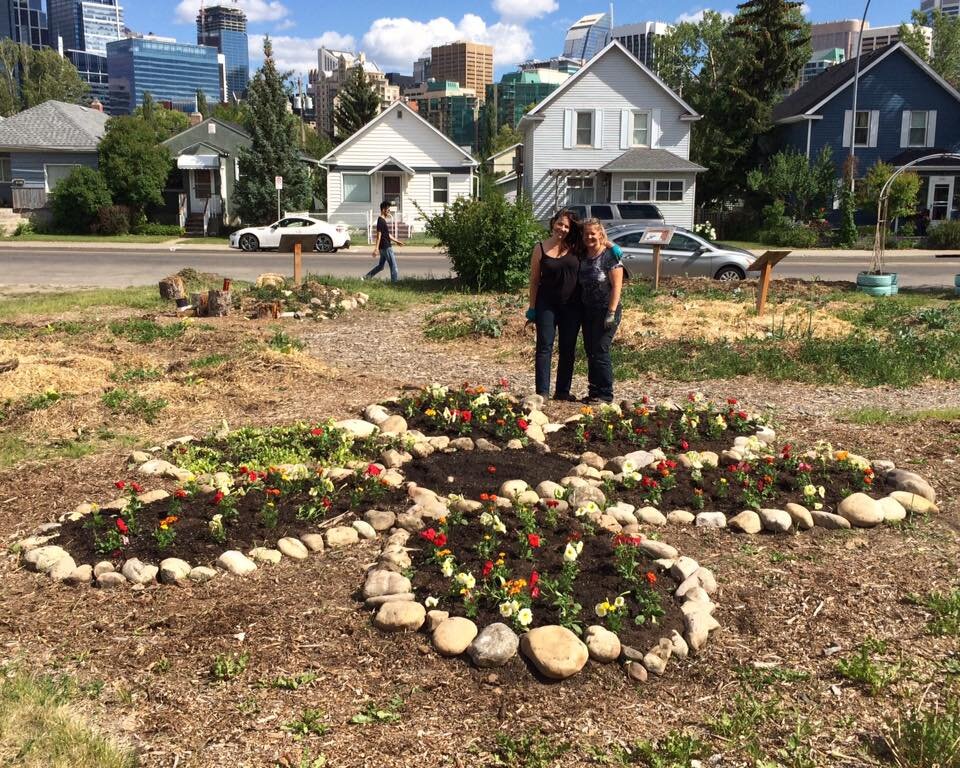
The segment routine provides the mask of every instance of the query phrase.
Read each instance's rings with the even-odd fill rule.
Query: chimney
[[[190,113],[189,118],[189,123],[191,127],[195,126],[201,123],[204,119],[202,115],[199,111],[195,111]]]
[[[104,109],[103,105],[98,99],[94,98],[89,105],[90,108],[103,113]]]
[[[414,112],[419,112],[418,102],[412,99],[406,102],[405,101],[405,105]]]

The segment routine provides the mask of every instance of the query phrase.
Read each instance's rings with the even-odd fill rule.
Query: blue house
[[[830,146],[839,176],[849,154],[852,129],[858,178],[879,160],[898,168],[927,155],[960,151],[960,94],[903,43],[896,43],[861,56],[856,117],[852,111],[852,91],[855,69],[855,60],[831,67],[788,96],[773,109],[775,134],[779,148],[793,148],[813,160],[825,146]],[[921,206],[928,208],[933,221],[960,217],[960,160],[938,159],[924,162],[915,167],[921,179]]]

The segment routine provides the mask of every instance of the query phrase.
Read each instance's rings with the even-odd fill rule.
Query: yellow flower
[[[431,417],[435,416],[436,414],[436,410],[432,408],[427,408],[424,412],[426,416]]]
[[[849,457],[848,451],[837,451],[834,458],[838,461],[846,461]]]
[[[445,525],[446,523],[446,518],[445,516],[438,518],[438,523],[441,525]]]

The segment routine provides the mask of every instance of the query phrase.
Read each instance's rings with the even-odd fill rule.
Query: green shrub
[[[129,233],[130,229],[130,214],[129,210],[126,206],[116,205],[107,205],[99,209],[97,216],[96,229],[97,233],[104,235],[124,235]]]
[[[18,223],[13,233],[15,237],[33,234],[37,231],[32,221],[23,221]]]
[[[59,182],[50,194],[49,200],[54,228],[68,233],[88,233],[96,221],[99,210],[112,204],[111,195],[104,178],[100,172],[88,167],[82,166],[74,169],[66,178]]]
[[[528,202],[522,200],[513,205],[498,195],[486,200],[459,199],[442,211],[431,216],[421,213],[427,221],[426,233],[437,238],[449,255],[455,271],[465,286],[477,290],[514,290],[527,284],[529,273],[529,255],[534,245],[545,233],[536,219]]]
[[[960,248],[960,220],[940,221],[936,226],[931,226],[928,231],[926,242],[928,248],[949,248],[951,249]]]
[[[145,222],[135,225],[132,229],[132,233],[138,235],[179,237],[185,234],[185,229],[177,225],[151,222]]]
[[[817,231],[806,224],[785,220],[776,226],[762,230],[760,234],[761,241],[767,244],[797,248],[809,248],[818,244],[819,236]]]

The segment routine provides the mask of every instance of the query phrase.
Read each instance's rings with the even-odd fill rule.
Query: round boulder
[[[532,629],[524,635],[520,642],[521,651],[529,658],[543,675],[551,679],[563,680],[579,672],[590,658],[588,648],[573,632],[559,625],[548,625]]]
[[[462,654],[470,645],[477,636],[478,629],[475,623],[469,619],[462,617],[450,617],[440,623],[433,633],[433,644],[438,652],[446,656],[456,656]]]
[[[467,651],[476,666],[483,668],[496,667],[502,666],[517,654],[519,639],[514,631],[505,624],[498,622],[486,626],[469,645]]]

